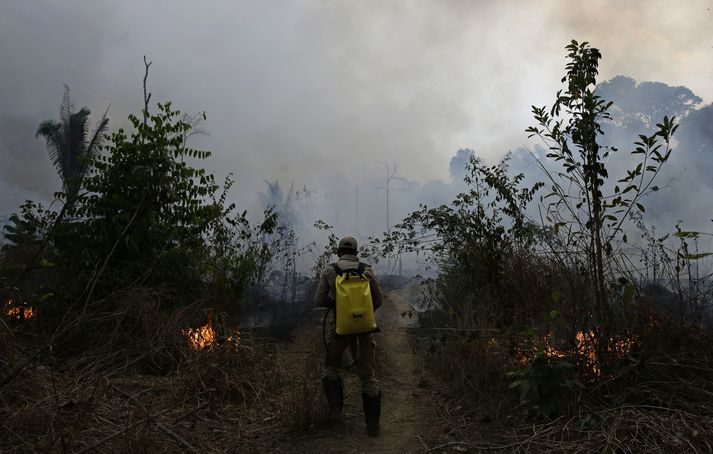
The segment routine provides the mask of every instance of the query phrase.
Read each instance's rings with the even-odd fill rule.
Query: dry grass
[[[449,428],[432,451],[445,452],[456,449],[472,452],[713,452],[713,336],[697,330],[681,330],[678,324],[640,302],[631,306],[631,312],[608,325],[612,335],[630,336],[634,340],[627,351],[618,351],[602,357],[606,367],[602,373],[591,369],[591,358],[582,357],[573,340],[578,330],[585,330],[591,305],[586,286],[580,277],[529,257],[513,257],[505,265],[503,290],[487,299],[468,300],[469,295],[446,294],[455,304],[470,303],[469,312],[455,320],[438,311],[420,333],[422,357],[429,368],[432,382],[439,384],[443,398],[439,414]],[[544,337],[559,344],[564,359],[575,365],[580,379],[587,385],[585,391],[571,395],[568,414],[555,420],[546,420],[538,413],[536,398],[521,404],[516,392],[508,388],[507,372],[522,369],[527,356],[523,352],[542,350]],[[555,309],[560,314],[556,322],[543,322],[544,315]],[[524,335],[531,327],[534,334]],[[557,291],[557,301],[551,296]]]
[[[445,398],[440,413],[452,429],[435,448],[434,452],[447,452],[454,447],[475,452],[711,452],[713,448],[713,369],[713,337],[696,331],[680,332],[667,323],[647,325],[648,331],[640,331],[641,339],[634,351],[614,364],[608,374],[588,383],[586,390],[571,401],[569,414],[552,421],[541,420],[530,403],[519,406],[515,392],[507,389],[508,382],[502,373],[517,366],[505,351],[482,339],[459,344],[454,340],[442,347],[441,359],[429,359],[440,379],[449,379],[443,368],[453,367],[450,380],[443,390]],[[460,369],[476,373],[475,379],[457,375],[459,364],[467,364],[472,361],[473,366]]]
[[[10,371],[22,370],[0,389],[0,453],[34,452],[204,452],[267,451],[292,431],[313,427],[322,417],[324,405],[320,386],[321,346],[318,336],[305,337],[304,345],[294,346],[256,338],[249,332],[241,332],[240,347],[228,343],[200,351],[191,350],[181,329],[206,322],[199,304],[171,312],[161,311],[159,295],[147,290],[125,299],[125,305],[110,312],[94,311],[82,329],[95,333],[95,342],[81,346],[72,345],[71,354],[58,355],[47,350],[22,367],[38,348],[20,335],[23,327],[17,327],[16,336],[0,323],[0,382],[9,377]],[[69,332],[68,338],[77,338],[78,333]]]
[[[569,414],[554,420],[543,420],[530,404],[519,405],[515,394],[504,386],[483,394],[482,378],[460,388],[458,395],[446,384],[441,391],[444,399],[439,413],[452,430],[443,436],[433,451],[446,452],[456,446],[469,452],[666,452],[711,452],[713,448],[713,361],[712,355],[713,339],[690,332],[685,338],[685,348],[661,351],[668,339],[660,335],[656,344],[639,346],[652,352],[623,359],[611,373],[588,385],[587,389],[572,402]],[[472,358],[481,361],[485,370],[495,367],[497,356],[480,356]],[[441,379],[444,371],[431,370]],[[508,382],[502,377],[502,385]]]
[[[242,439],[249,437],[252,430],[257,430],[263,425],[250,410],[266,398],[270,387],[277,385],[267,380],[274,358],[258,344],[252,345],[248,336],[238,352],[218,349],[208,352],[196,352],[192,360],[185,360],[183,369],[167,376],[111,373],[104,374],[81,371],[57,371],[52,367],[40,366],[29,369],[0,391],[0,418],[2,424],[0,452],[76,452],[95,446],[99,452],[149,452],[199,449],[211,452],[220,452]]]
[[[287,378],[287,388],[286,397],[283,401],[284,407],[280,410],[285,425],[296,430],[307,430],[314,429],[325,416],[325,400],[323,394],[321,382],[321,375],[323,364],[324,351],[321,338],[318,331],[310,327],[309,331],[298,336],[300,340],[300,349],[291,356],[282,356],[280,363],[280,369],[284,371],[296,370],[297,374],[289,374]],[[294,362],[297,366],[289,364]]]

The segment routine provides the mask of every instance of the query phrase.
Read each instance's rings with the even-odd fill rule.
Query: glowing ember
[[[33,309],[22,304],[16,306],[12,299],[11,299],[6,302],[5,307],[5,314],[11,317],[17,318],[22,320],[26,320],[32,318],[34,314]]]
[[[240,344],[240,333],[237,329],[233,331],[232,335],[221,339],[218,335],[214,327],[213,313],[209,313],[208,320],[206,324],[197,328],[187,328],[181,331],[187,338],[190,347],[195,350],[199,350],[210,349],[220,344],[225,344],[236,349]]]
[[[543,350],[546,356],[552,358],[564,358],[573,354],[584,359],[587,368],[597,375],[602,375],[597,356],[597,339],[594,331],[579,331],[575,336],[577,344],[574,351],[570,352],[554,347],[546,343]],[[632,349],[637,341],[633,338],[618,339],[610,338],[607,348],[607,353],[622,357],[628,354]]]
[[[547,357],[554,358],[562,358],[566,356],[566,355],[563,351],[559,350],[553,346],[547,345],[544,350],[544,352]]]

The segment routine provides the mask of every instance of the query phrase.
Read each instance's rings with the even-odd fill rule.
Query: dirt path
[[[412,453],[423,452],[428,449],[428,435],[433,429],[432,394],[426,389],[419,387],[423,376],[421,366],[411,346],[411,337],[409,329],[412,323],[408,316],[409,308],[408,299],[413,295],[413,291],[397,290],[388,293],[384,305],[377,315],[382,332],[376,335],[377,349],[377,374],[382,390],[381,436],[374,439],[367,437],[361,402],[360,385],[357,376],[344,373],[345,391],[344,424],[335,428],[318,427],[316,433],[311,434],[296,443],[295,452],[318,453]]]

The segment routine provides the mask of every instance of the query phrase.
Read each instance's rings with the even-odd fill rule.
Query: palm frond
[[[57,169],[63,183],[64,188],[70,199],[78,193],[83,178],[88,168],[88,157],[96,152],[103,139],[102,135],[108,126],[107,109],[90,138],[89,123],[90,110],[85,107],[76,112],[71,102],[69,88],[65,83],[60,112],[60,121],[49,120],[42,122],[37,129],[36,136],[42,136],[46,139],[51,160]]]
[[[64,143],[63,125],[61,122],[53,120],[46,120],[39,124],[36,132],[36,136],[38,139],[41,135],[46,141],[50,158],[52,163],[57,169],[64,181],[65,172],[63,164],[64,150],[65,141]]]
[[[65,131],[70,130],[70,121],[72,113],[73,107],[71,103],[70,96],[70,90],[67,84],[63,84],[64,90],[62,101],[60,105],[60,120],[63,124]]]
[[[87,145],[85,149],[86,154],[91,155],[96,154],[104,139],[103,134],[107,130],[109,122],[107,116],[109,109],[109,105],[97,125],[91,139]]]

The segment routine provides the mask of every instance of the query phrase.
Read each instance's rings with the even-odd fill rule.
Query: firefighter
[[[343,387],[340,373],[344,351],[350,346],[355,361],[353,367],[361,381],[363,406],[368,434],[372,437],[378,436],[380,429],[379,425],[381,402],[381,393],[375,374],[375,341],[371,332],[361,334],[337,335],[335,310],[331,310],[327,315],[325,332],[326,360],[322,380],[325,394],[329,404],[328,420],[333,423],[340,420],[343,406]],[[338,261],[325,267],[321,274],[315,297],[315,304],[320,307],[335,308],[337,273],[341,271],[357,270],[361,266],[357,254],[357,241],[352,237],[347,236],[340,240],[338,246]],[[363,275],[368,279],[374,312],[382,304],[382,296],[380,288],[372,269],[369,265],[362,264]]]

